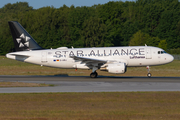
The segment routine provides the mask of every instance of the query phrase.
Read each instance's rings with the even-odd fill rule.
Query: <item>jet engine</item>
[[[127,72],[126,71],[126,64],[124,63],[116,63],[112,64],[108,64],[108,66],[104,68],[100,68],[101,71],[108,71],[110,73],[114,73],[119,74]]]

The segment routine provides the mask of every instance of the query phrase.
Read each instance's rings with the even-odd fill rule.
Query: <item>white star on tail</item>
[[[30,37],[24,35],[24,33],[21,33],[23,34],[19,37],[21,38],[16,38],[16,39],[18,43],[20,48],[25,47],[29,47],[29,43]],[[22,42],[22,38],[24,41],[25,42]]]

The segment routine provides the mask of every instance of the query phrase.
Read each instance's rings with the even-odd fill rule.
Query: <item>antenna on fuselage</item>
[[[146,43],[145,46],[147,46]]]

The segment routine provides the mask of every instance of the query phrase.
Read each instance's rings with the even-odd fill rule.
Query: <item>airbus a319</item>
[[[148,45],[143,46],[139,46],[117,47],[101,47],[95,48],[97,47],[91,48],[74,48],[60,47],[56,49],[44,49],[40,46],[37,43],[30,35],[18,22],[14,21],[8,22],[12,35],[15,47],[16,52],[13,52],[6,54],[6,58],[14,59],[20,61],[36,64],[43,66],[47,66],[59,68],[74,69],[90,69],[93,71],[90,75],[91,78],[96,78],[98,75],[97,70],[99,69],[103,71],[107,71],[110,73],[120,74],[125,73],[128,67],[138,67],[147,66],[148,70],[147,76],[151,78],[151,74],[149,71],[149,66],[161,65],[169,63],[174,60],[173,56],[167,53],[162,49],[157,47],[147,46]]]

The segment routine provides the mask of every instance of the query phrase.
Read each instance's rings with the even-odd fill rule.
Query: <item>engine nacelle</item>
[[[124,63],[116,63],[114,64],[108,64],[108,65],[107,69],[109,73],[117,73],[115,74],[125,73],[126,71],[126,64]]]

